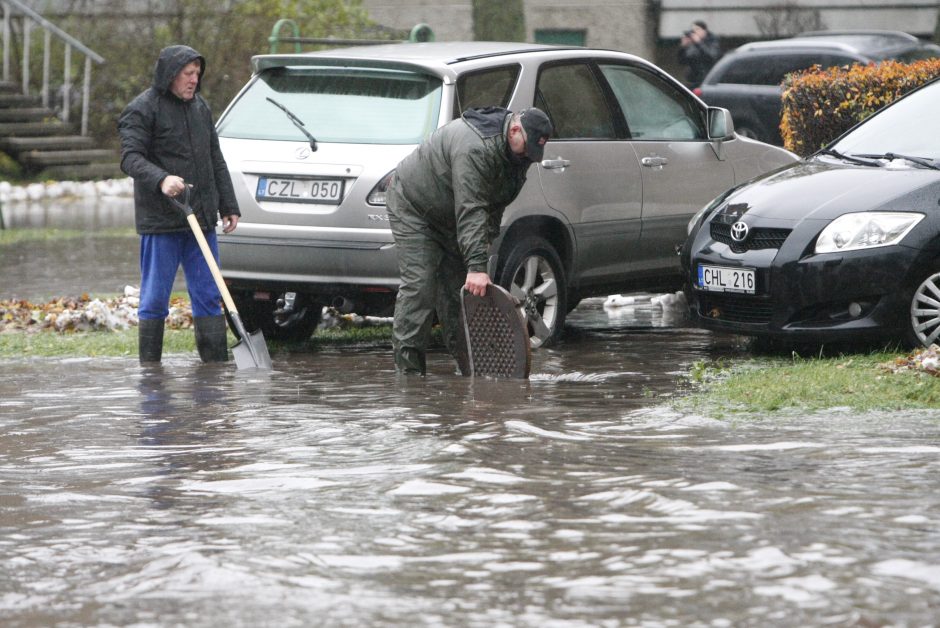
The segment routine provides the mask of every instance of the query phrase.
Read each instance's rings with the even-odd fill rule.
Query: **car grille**
[[[698,300],[699,313],[702,317],[714,320],[757,325],[768,325],[774,310],[770,301],[749,296],[720,294],[722,295],[701,295]]]
[[[711,223],[710,230],[711,238],[728,246],[736,253],[743,253],[751,250],[772,249],[779,249],[792,231],[788,229],[770,228],[755,228],[751,230],[744,242],[735,242],[731,236],[731,225],[715,221]]]

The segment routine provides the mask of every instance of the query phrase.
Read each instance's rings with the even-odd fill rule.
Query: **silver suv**
[[[304,338],[316,327],[323,304],[362,314],[387,315],[392,311],[398,282],[396,254],[385,208],[385,187],[396,165],[434,130],[473,106],[498,105],[514,110],[535,105],[551,116],[555,130],[541,163],[531,168],[524,190],[505,213],[501,233],[492,248],[490,275],[525,302],[535,347],[558,338],[566,315],[584,297],[631,289],[674,290],[682,284],[677,251],[691,215],[728,187],[796,159],[790,152],[736,136],[728,111],[706,106],[671,76],[640,58],[616,51],[510,43],[477,42],[380,45],[302,54],[256,56],[252,60],[253,76],[218,120],[220,142],[232,174],[242,214],[237,231],[219,237],[223,272],[247,327],[260,327],[268,337]]]

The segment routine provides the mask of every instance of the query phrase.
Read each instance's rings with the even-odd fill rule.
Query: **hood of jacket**
[[[511,112],[507,109],[496,106],[488,106],[490,107],[474,108],[466,110],[461,116],[473,130],[482,138],[486,138],[493,137],[502,133],[504,129],[506,118]]]
[[[205,58],[192,48],[184,45],[173,45],[162,49],[154,68],[153,87],[162,94],[166,94],[170,91],[170,87],[176,77],[186,65],[194,61],[200,61],[201,71],[195,93],[199,93],[206,66]]]

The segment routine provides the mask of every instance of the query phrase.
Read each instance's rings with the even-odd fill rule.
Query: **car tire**
[[[550,345],[561,336],[567,311],[567,291],[564,268],[556,251],[550,243],[539,237],[530,236],[513,243],[498,275],[497,283],[506,289],[523,303],[532,349]]]
[[[310,303],[300,306],[288,318],[275,318],[277,306],[274,300],[255,300],[251,293],[233,292],[231,296],[238,310],[239,315],[247,331],[261,330],[267,340],[274,340],[296,342],[307,340],[315,330],[321,319],[322,305],[317,303]],[[233,333],[237,338],[239,335],[228,315],[228,320]]]
[[[934,343],[940,344],[940,266],[934,265],[930,274],[917,284],[909,294],[909,314],[906,332],[906,340],[911,347],[926,347]]]

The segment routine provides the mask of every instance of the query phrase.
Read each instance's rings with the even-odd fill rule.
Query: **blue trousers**
[[[138,319],[165,319],[169,312],[169,302],[178,267],[182,265],[194,317],[217,316],[221,314],[221,295],[194,235],[190,232],[175,232],[162,234],[146,234],[141,236],[140,260],[141,274],[141,291]],[[214,230],[203,232],[217,262],[219,257],[217,237]]]

